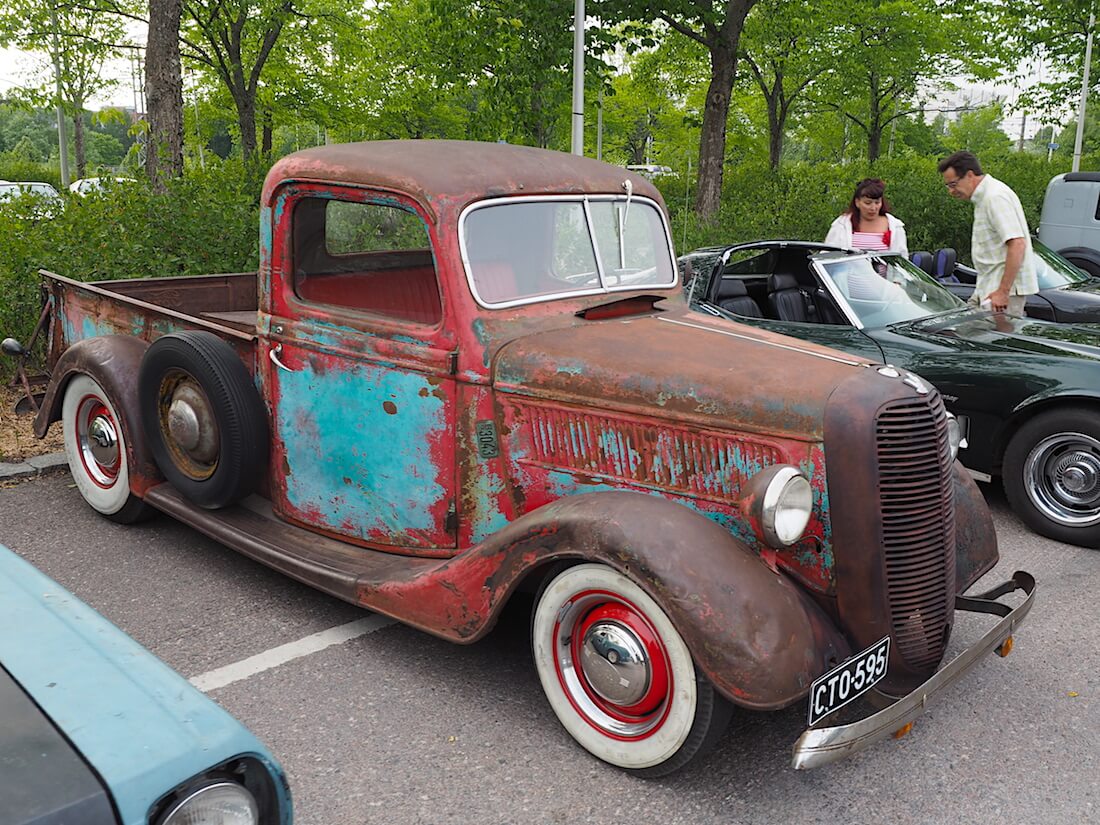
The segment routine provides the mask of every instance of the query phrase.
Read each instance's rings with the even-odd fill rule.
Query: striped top
[[[887,233],[881,232],[870,232],[854,231],[852,234],[852,245],[854,248],[874,251],[887,251],[889,248],[889,244],[886,238]]]

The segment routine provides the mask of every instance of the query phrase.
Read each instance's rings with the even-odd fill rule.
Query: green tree
[[[836,61],[832,45],[835,41],[835,21],[842,18],[848,3],[842,7],[831,0],[761,0],[746,21],[742,44],[743,59],[750,70],[752,79],[765,100],[769,138],[768,143],[769,160],[773,170],[779,166],[789,119],[803,99],[811,84],[831,70]]]
[[[86,163],[84,141],[84,106],[89,98],[114,86],[117,81],[103,76],[103,62],[128,46],[121,19],[95,8],[50,0],[8,0],[0,14],[0,45],[14,44],[23,49],[48,55],[54,71],[44,66],[40,86],[33,90],[35,100],[61,105],[73,122],[77,177],[83,177]]]
[[[695,209],[703,217],[710,218],[718,212],[721,197],[726,141],[726,129],[736,72],[740,41],[746,18],[757,0],[726,0],[717,3],[712,0],[667,0],[656,10],[648,0],[597,0],[592,11],[605,19],[623,21],[657,19],[677,33],[694,41],[706,50],[710,63],[710,74],[701,127]]]
[[[1003,106],[999,103],[994,103],[969,111],[962,112],[957,120],[948,126],[943,141],[945,149],[949,152],[965,149],[971,151],[980,158],[1006,154],[1012,147],[1012,140],[1001,128],[1003,120]]]
[[[837,68],[815,87],[814,97],[820,105],[839,111],[866,140],[866,156],[872,163],[881,155],[884,132],[894,120],[914,114],[920,107],[914,104],[923,88],[934,82],[945,88],[952,76],[989,77],[997,52],[986,44],[986,33],[961,14],[935,0],[870,0],[864,3],[850,4],[833,46]]]

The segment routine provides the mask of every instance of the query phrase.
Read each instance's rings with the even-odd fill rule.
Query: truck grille
[[[952,470],[943,402],[938,393],[930,397],[890,403],[880,411],[876,421],[883,540],[887,596],[892,632],[897,652],[911,668],[935,667],[944,653],[952,618],[955,566],[955,531]]]

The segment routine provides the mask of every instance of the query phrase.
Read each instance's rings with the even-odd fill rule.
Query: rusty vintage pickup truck
[[[651,182],[627,170],[560,153],[510,145],[407,141],[325,146],[278,160],[262,190],[259,273],[84,283],[44,272],[48,377],[35,424],[40,435],[60,419],[72,473],[87,503],[108,518],[130,523],[155,509],[318,589],[455,642],[472,643],[489,632],[505,603],[520,590],[536,594],[531,619],[533,660],[549,702],[567,732],[600,760],[651,777],[681,768],[718,738],[736,708],[763,710],[808,703],[808,728],[793,748],[796,769],[828,763],[904,729],[938,692],[993,649],[1007,655],[1014,630],[1032,606],[1035,581],[1022,571],[978,596],[960,596],[998,561],[995,533],[981,494],[954,460],[953,427],[937,391],[915,375],[689,310],[682,299],[664,204]],[[941,667],[959,611],[994,614],[985,634]]]

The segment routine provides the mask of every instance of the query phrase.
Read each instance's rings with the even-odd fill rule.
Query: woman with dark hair
[[[890,203],[884,198],[885,184],[881,179],[866,178],[858,183],[848,209],[832,223],[824,243],[848,249],[862,249],[908,255],[907,242],[904,224],[890,212]]]

